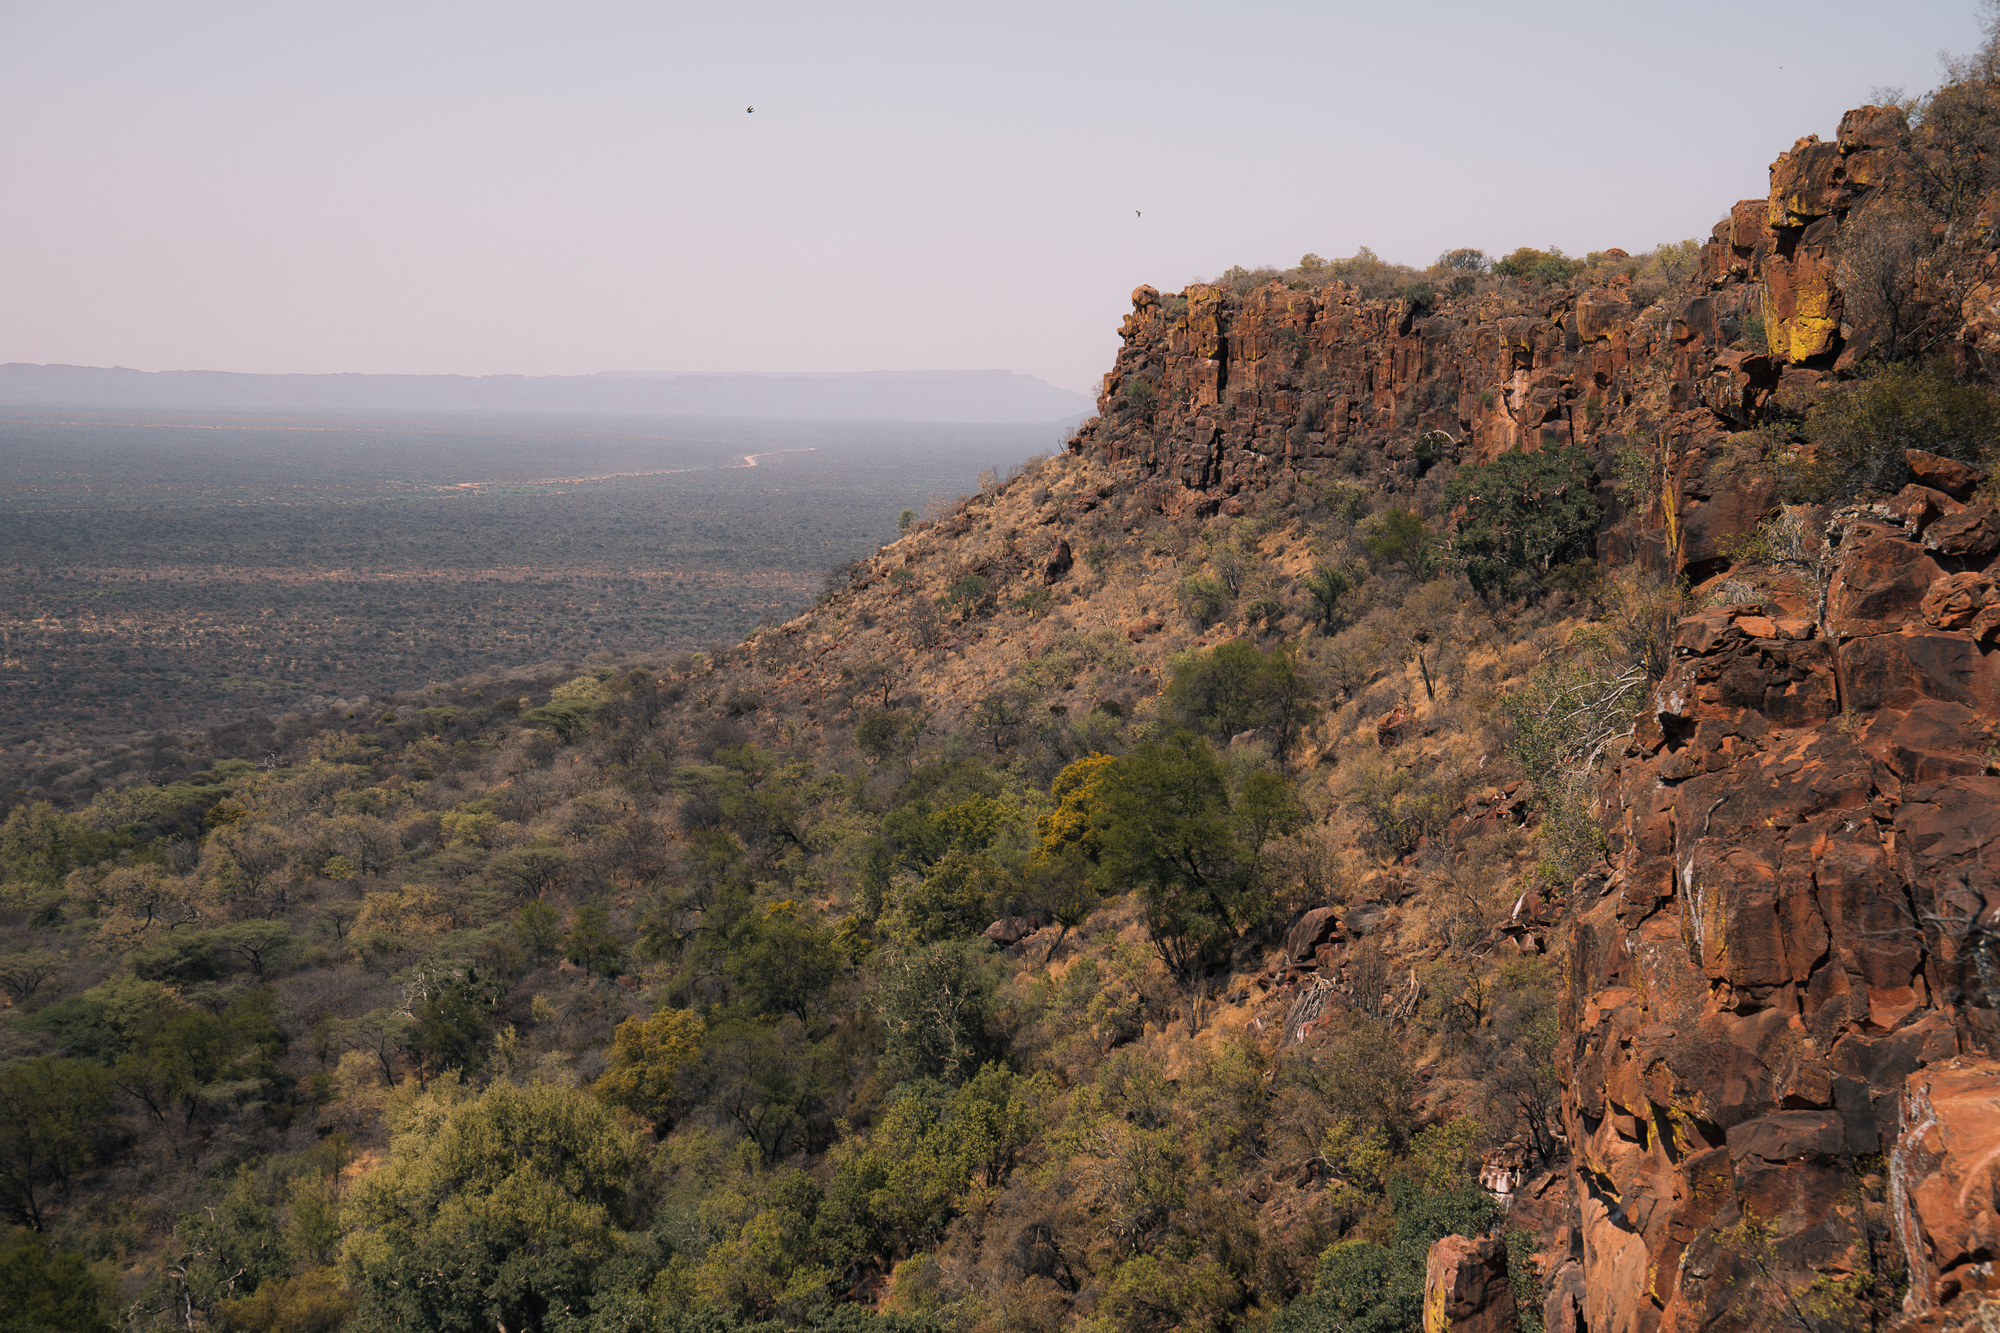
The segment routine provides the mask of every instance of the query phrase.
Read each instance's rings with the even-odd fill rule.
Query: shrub
[[[1346,570],[1336,566],[1320,565],[1306,577],[1303,585],[1307,593],[1311,617],[1322,633],[1330,635],[1337,631],[1347,618],[1345,602],[1354,587],[1353,576]]]
[[[23,1330],[60,1329],[83,1333],[110,1333],[116,1326],[111,1318],[114,1290],[92,1268],[86,1257],[78,1252],[50,1249],[44,1237],[30,1230],[19,1230],[0,1241],[0,1288],[7,1296],[6,1328]]]
[[[1894,491],[1909,479],[1904,450],[1920,450],[1974,464],[1986,465],[2000,440],[2000,404],[1988,391],[1959,380],[1944,361],[1883,365],[1861,379],[1839,387],[1817,401],[1808,413],[1804,431],[1814,450],[1809,461],[1796,455],[1776,459],[1774,468],[1800,499],[1816,502],[1846,498],[1865,491]]]
[[[1287,831],[1300,817],[1284,779],[1270,772],[1252,772],[1242,780],[1240,796],[1232,801],[1228,773],[1205,741],[1185,730],[1164,744],[1142,747],[1116,763],[1101,789],[1101,807],[1092,821],[1101,831],[1100,880],[1109,891],[1138,888],[1149,936],[1170,971],[1187,978],[1220,956],[1231,939],[1263,918],[1270,902],[1261,882],[1261,852],[1266,841]]]
[[[991,587],[987,579],[977,574],[968,574],[954,582],[947,590],[944,601],[951,607],[967,618],[982,614],[991,609],[993,602]]]
[[[1336,1329],[1349,1333],[1394,1333],[1420,1327],[1429,1248],[1446,1234],[1479,1235],[1491,1225],[1500,1211],[1492,1196],[1470,1181],[1449,1189],[1428,1189],[1406,1174],[1395,1178],[1388,1190],[1395,1213],[1394,1232],[1387,1245],[1357,1238],[1331,1246],[1321,1259],[1314,1289],[1271,1320],[1272,1333],[1313,1333]]]
[[[1227,589],[1218,579],[1205,575],[1191,575],[1183,580],[1177,591],[1177,600],[1183,614],[1200,628],[1205,629],[1222,619],[1231,605],[1232,600]]]
[[[1047,614],[1053,605],[1053,595],[1047,588],[1033,589],[1013,601],[1014,609],[1038,618]]]
[[[628,1109],[658,1127],[662,1133],[670,1126],[681,1100],[681,1080],[700,1063],[706,1031],[701,1019],[691,1011],[667,1008],[645,1018],[628,1018],[617,1027],[608,1054],[608,1067],[591,1089],[600,1100]]]
[[[1567,281],[1572,272],[1570,263],[1557,253],[1551,253],[1536,262],[1529,271],[1529,275],[1536,281],[1546,284],[1557,284]]]
[[[1618,450],[1613,456],[1611,481],[1614,489],[1638,510],[1649,509],[1658,492],[1658,470],[1651,455],[1644,449],[1634,446],[1627,446]]]
[[[1401,565],[1416,577],[1427,578],[1435,569],[1435,536],[1416,514],[1399,508],[1392,508],[1369,521],[1363,545],[1378,562]]]
[[[1761,312],[1751,311],[1745,313],[1740,320],[1736,345],[1743,350],[1757,354],[1767,354],[1770,350],[1767,328]]]
[[[584,1092],[544,1083],[521,1089],[501,1082],[475,1097],[454,1081],[442,1081],[402,1112],[386,1164],[357,1181],[346,1203],[352,1229],[343,1252],[343,1264],[359,1297],[361,1320],[370,1327],[539,1327],[542,1313],[555,1306],[587,1320],[600,1277],[612,1277],[624,1230],[644,1226],[644,1216],[634,1216],[635,1188],[651,1155],[639,1134],[621,1124],[612,1110]]]

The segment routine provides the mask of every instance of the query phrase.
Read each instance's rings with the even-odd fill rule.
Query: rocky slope
[[[1596,1333],[1820,1325],[1844,1297],[1901,1268],[1915,1325],[1940,1328],[1969,1317],[1970,1295],[2000,1286],[2000,1062],[1995,1061],[1994,931],[2000,927],[2000,599],[1992,571],[2000,525],[1964,467],[1913,455],[1918,481],[1890,502],[1807,516],[1825,536],[1819,556],[1789,570],[1731,569],[1731,547],[1775,506],[1773,483],[1737,458],[1728,436],[1853,366],[1874,337],[1839,286],[1836,239],[1913,169],[1902,113],[1872,106],[1847,114],[1834,141],[1803,140],[1773,164],[1769,197],[1737,203],[1703,247],[1698,274],[1672,301],[1637,310],[1621,278],[1529,309],[1498,295],[1436,309],[1361,297],[1347,286],[1272,283],[1240,296],[1203,284],[1172,297],[1140,287],[1095,419],[1070,444],[1074,453],[1129,469],[1161,511],[1234,512],[1243,494],[1325,471],[1357,472],[1399,496],[1422,497],[1438,464],[1578,443],[1606,464],[1621,446],[1642,446],[1663,481],[1648,512],[1612,512],[1600,556],[1680,571],[1693,580],[1760,578],[1761,597],[1687,616],[1673,639],[1673,666],[1605,780],[1599,812],[1612,846],[1606,873],[1579,882],[1567,903],[1528,907],[1565,923],[1570,1209],[1556,1253],[1547,1327]],[[1993,336],[1992,287],[1967,295],[1955,343],[1974,362]],[[1437,1297],[1438,1326],[1474,1326],[1479,1299]]]

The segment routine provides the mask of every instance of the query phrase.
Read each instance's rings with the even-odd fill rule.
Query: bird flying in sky
[[[746,107],[746,114],[754,113],[754,105]]]

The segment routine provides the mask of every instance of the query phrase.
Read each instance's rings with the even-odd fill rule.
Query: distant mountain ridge
[[[207,371],[144,372],[132,369],[10,363],[0,366],[0,406],[243,408],[301,408],[375,410],[495,410],[624,413],[648,415],[1030,423],[1080,417],[1093,410],[1091,399],[1027,375],[1002,370],[839,373],[608,373],[578,376],[310,374],[253,374]]]

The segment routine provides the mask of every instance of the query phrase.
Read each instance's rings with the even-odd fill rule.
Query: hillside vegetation
[[[1491,1208],[1469,1181],[1482,1150],[1513,1140],[1520,1157],[1549,1153],[1551,976],[1539,957],[1490,934],[1523,891],[1566,888],[1573,851],[1523,827],[1536,787],[1558,794],[1566,737],[1523,744],[1502,697],[1623,670],[1630,595],[1575,568],[1511,604],[1481,602],[1422,524],[1368,511],[1358,487],[1299,488],[1232,522],[1146,523],[1092,464],[1047,458],[892,548],[812,613],[714,660],[688,655],[562,679],[500,676],[292,725],[276,766],[237,761],[104,793],[77,810],[24,806],[6,823],[8,1028],[6,1202],[15,1220],[98,1266],[129,1322],[453,1327],[475,1317],[553,1328],[559,1309],[601,1320],[826,1319],[844,1303],[969,1326],[1223,1327],[1285,1309],[1336,1241],[1373,1246],[1409,1297],[1408,1237]],[[1038,516],[1084,504],[1082,559],[1048,586],[1002,562]],[[1304,909],[1333,906],[1360,942],[1338,973],[1300,988],[1283,937]],[[997,548],[983,576],[953,566],[986,540]]]
[[[1557,928],[1609,900],[1613,873],[1599,784],[1679,654],[1686,612],[1769,622],[1763,642],[1823,648],[1830,519],[1931,505],[1974,551],[1991,511],[1996,413],[1973,338],[1949,364],[1915,334],[1835,366],[1856,337],[1777,366],[1723,226],[1679,289],[1654,272],[1669,254],[1460,258],[1467,285],[1369,294],[1357,269],[1301,295],[1286,274],[1166,296],[1142,287],[1102,409],[1063,453],[997,476],[828,578],[813,608],[723,649],[486,674],[270,721],[240,753],[163,742],[87,798],[23,801],[0,826],[0,1181],[2,1328],[701,1331],[820,1328],[925,1333],[1403,1330],[1418,1326],[1433,1243],[1495,1231],[1511,1328],[1541,1330],[1544,1284],[1573,1259],[1566,1065],[1585,970]],[[1754,1210],[1700,1224],[1744,1276],[1717,1328],[1886,1326],[1913,1278],[1886,1236],[1879,1153],[1801,1258]],[[1682,761],[1721,768],[1755,747],[1748,709]],[[1688,1161],[1684,1125],[1628,1118],[1632,1150]],[[1964,562],[1960,629],[1990,637],[1988,579]],[[1587,348],[1577,329],[1599,298],[1624,309],[1616,348]],[[1301,309],[1330,327],[1243,347]],[[1214,376],[1226,335],[1243,378],[1219,404]],[[1963,494],[1898,492],[1919,465]]]

